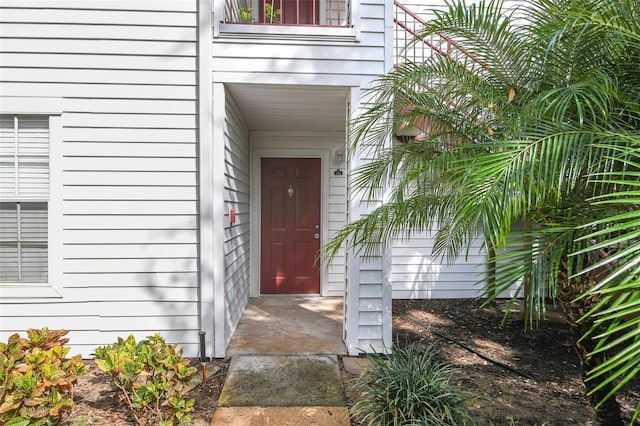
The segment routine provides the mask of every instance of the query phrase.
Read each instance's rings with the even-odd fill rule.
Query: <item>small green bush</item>
[[[60,423],[70,411],[73,404],[73,388],[78,379],[87,369],[79,355],[69,358],[65,358],[70,349],[64,346],[68,341],[64,336],[69,332],[65,330],[50,331],[47,327],[42,329],[31,329],[27,331],[28,338],[24,338],[17,334],[10,336],[7,343],[0,342],[0,424],[20,426],[35,425],[55,425]]]
[[[435,350],[431,345],[425,351],[415,344],[403,348],[396,347],[387,358],[377,355],[368,355],[371,365],[358,379],[356,385],[361,392],[361,396],[354,405],[353,414],[366,425],[416,425],[462,425],[473,424],[466,408],[466,398],[450,381],[453,371],[453,366],[434,360]]]
[[[187,385],[197,369],[189,366],[189,360],[182,357],[182,350],[175,345],[167,344],[158,333],[136,343],[132,334],[126,339],[119,338],[116,343],[96,349],[96,365],[111,376],[113,385],[120,390],[122,396],[135,420],[141,425],[151,424],[168,425],[189,423],[191,419],[190,413],[195,401],[184,399],[184,393]]]

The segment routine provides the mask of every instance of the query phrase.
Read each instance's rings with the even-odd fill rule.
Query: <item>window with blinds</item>
[[[42,283],[48,281],[48,211],[49,189],[49,118],[45,116],[0,115],[0,283]]]

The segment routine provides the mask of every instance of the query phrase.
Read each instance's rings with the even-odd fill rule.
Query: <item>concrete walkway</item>
[[[342,298],[298,297],[267,297],[251,300],[230,343],[227,353],[231,360],[224,387],[211,424],[218,426],[308,425],[329,426],[349,426],[350,422],[340,372],[338,355],[346,355],[346,349],[342,341]]]
[[[347,351],[342,339],[343,327],[343,298],[333,297],[285,297],[264,297],[251,300],[246,308],[227,349],[227,358],[238,355],[259,354],[346,354]]]

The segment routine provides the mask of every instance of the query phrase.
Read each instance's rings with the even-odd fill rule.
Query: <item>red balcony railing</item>
[[[345,27],[350,25],[350,0],[227,0],[225,7],[225,22],[230,23],[261,24],[296,26],[320,26]]]
[[[394,0],[394,36],[395,66],[407,61],[416,62],[422,62],[431,55],[436,54],[457,58],[467,57],[473,59],[470,63],[485,67],[478,58],[467,52],[462,48],[453,40],[442,34],[435,33],[425,38],[419,38],[427,22],[418,15],[400,3],[396,0]]]
[[[427,38],[420,39],[417,37],[422,31],[426,24],[425,20],[397,1],[394,1],[394,42],[395,64],[397,65],[406,61],[418,62],[422,62],[428,57],[433,54],[449,55],[453,46],[451,42],[444,37],[436,34],[432,35]]]

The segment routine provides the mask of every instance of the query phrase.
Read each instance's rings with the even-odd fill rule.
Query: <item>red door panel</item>
[[[320,293],[320,279],[319,268],[315,259],[320,246],[320,240],[315,236],[320,234],[320,159],[300,158],[262,158],[261,165],[261,266],[260,278],[261,294],[297,294]]]

